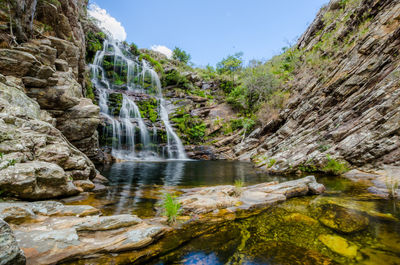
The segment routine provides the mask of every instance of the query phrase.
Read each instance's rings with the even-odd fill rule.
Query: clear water
[[[293,198],[256,216],[215,226],[204,234],[181,245],[176,245],[173,250],[143,264],[280,264],[400,264],[400,204],[396,201],[388,201],[367,193],[364,186],[339,177],[329,176],[317,176],[318,181],[328,188],[324,195]],[[175,162],[143,163],[128,162],[115,164],[99,170],[110,179],[110,189],[107,193],[95,195],[74,204],[90,204],[100,208],[104,214],[133,213],[143,217],[153,217],[156,213],[155,208],[164,192],[178,192],[180,188],[229,184],[233,184],[236,179],[243,179],[247,185],[276,180],[285,181],[299,177],[272,176],[254,169],[251,163],[219,161],[173,161]],[[323,225],[319,219],[321,205],[326,204],[342,205],[351,212],[355,211],[367,217],[369,221],[367,228],[361,231],[349,234],[337,232]],[[334,251],[319,240],[322,235],[338,236],[346,241],[357,253],[353,256],[345,256]],[[129,264],[130,253],[122,253],[107,259],[118,263]],[[171,238],[162,238],[157,244],[161,249],[171,244]],[[174,240],[179,241],[179,237],[186,237],[190,231],[182,231],[182,235],[176,235]],[[346,250],[346,246],[339,245],[339,251]]]
[[[91,195],[90,197],[83,201],[74,202],[74,204],[90,204],[100,208],[106,215],[126,213],[131,213],[136,214],[142,217],[153,217],[156,213],[156,207],[165,192],[177,192],[181,188],[229,184],[233,185],[236,179],[242,179],[247,185],[277,180],[282,181],[294,178],[271,176],[260,171],[255,170],[250,163],[242,162],[214,161],[177,161],[143,162],[134,162],[130,161],[121,163],[116,163],[99,169],[102,174],[110,180],[108,193]]]

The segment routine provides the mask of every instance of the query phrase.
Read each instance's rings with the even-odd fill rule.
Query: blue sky
[[[224,57],[240,51],[244,53],[244,59],[267,59],[279,53],[282,47],[295,42],[313,20],[318,11],[329,0],[193,0],[90,0],[122,24],[127,34],[126,41],[135,43],[141,48],[149,48],[154,45],[161,45],[172,49],[177,46],[190,53],[192,57],[192,62],[199,66],[204,66],[208,64],[214,65]]]

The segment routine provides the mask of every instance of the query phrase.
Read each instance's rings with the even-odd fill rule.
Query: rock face
[[[9,263],[1,263],[4,259],[0,259],[0,264],[25,264],[25,258],[18,247],[18,244],[25,253],[28,264],[53,264],[65,261],[77,260],[103,253],[114,253],[142,249],[155,241],[167,231],[167,226],[150,224],[133,215],[99,216],[100,211],[94,207],[82,205],[72,206],[65,206],[60,203],[52,201],[29,203],[0,203],[0,216],[7,219],[11,224],[16,237],[13,236],[11,230],[5,222],[0,221],[0,238],[8,241],[0,240],[0,250],[7,251]],[[3,246],[3,242],[8,244]]]
[[[0,219],[0,265],[23,265],[26,263],[26,259],[18,245],[15,237],[12,230],[7,223]]]
[[[3,155],[0,162],[0,189],[16,197],[36,200],[76,194],[80,191],[71,181],[76,180],[86,180],[94,178],[96,174],[93,163],[81,152],[67,141],[61,132],[52,125],[56,121],[45,111],[40,109],[39,105],[24,93],[21,85],[20,79],[3,77],[0,87],[0,151]]]
[[[276,161],[273,170],[281,172],[296,170],[300,165],[309,164],[322,168],[329,155],[340,160],[344,160],[357,167],[384,164],[399,165],[400,143],[400,89],[398,83],[400,71],[400,58],[397,54],[400,47],[400,5],[399,1],[385,0],[372,1],[368,0],[346,1],[333,0],[323,8],[308,29],[300,39],[297,45],[302,54],[315,54],[310,59],[314,66],[307,63],[308,58],[301,58],[293,79],[287,83],[287,87],[292,93],[290,101],[286,108],[280,112],[279,116],[264,127],[260,136],[260,144],[249,152],[261,166],[266,166],[271,158]]]
[[[29,97],[35,99],[43,110],[47,110],[55,120],[55,127],[59,129],[70,142],[90,157],[96,157],[99,151],[97,131],[96,130],[99,123],[99,108],[88,99],[83,98],[85,91],[85,76],[87,76],[85,57],[85,36],[82,25],[86,23],[86,9],[87,1],[83,0],[74,1],[64,0],[54,2],[48,1],[32,1],[24,0],[23,3],[11,7],[11,12],[16,14],[29,12],[33,12],[35,20],[30,22],[33,26],[29,28],[21,27],[26,32],[19,32],[19,45],[0,49],[0,75],[17,78],[21,81],[19,84]],[[17,24],[25,25],[23,20],[29,19],[22,15],[15,18]],[[42,29],[44,24],[49,29]],[[8,34],[9,28],[3,33]],[[41,36],[36,39],[36,35]]]

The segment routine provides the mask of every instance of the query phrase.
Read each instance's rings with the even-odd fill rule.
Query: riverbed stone
[[[350,258],[354,258],[357,256],[358,250],[357,246],[349,242],[344,238],[337,235],[323,234],[318,237],[319,240],[331,250],[336,253],[343,256]]]
[[[322,214],[319,219],[322,224],[336,231],[343,233],[352,233],[357,232],[363,230],[367,227],[369,223],[369,219],[360,212],[355,210],[348,209],[334,204],[327,204],[321,206],[321,210]]]
[[[26,262],[25,256],[19,247],[13,232],[7,223],[0,219],[0,265],[24,265]]]

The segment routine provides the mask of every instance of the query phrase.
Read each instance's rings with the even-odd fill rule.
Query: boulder
[[[5,191],[10,195],[24,199],[31,199],[35,200],[52,198],[56,197],[76,195],[79,192],[65,173],[63,169],[57,165],[45,162],[40,162],[36,161],[34,162],[18,163],[1,170],[0,171],[0,189]]]
[[[13,232],[7,223],[0,219],[0,265],[22,265],[26,264],[26,259],[23,252],[21,250],[18,245],[15,237]]]
[[[76,194],[79,190],[71,183],[71,178],[77,180],[87,180],[95,177],[96,173],[93,163],[82,153],[67,141],[60,131],[52,126],[53,119],[44,111],[40,109],[39,105],[25,94],[20,86],[11,79],[7,79],[7,83],[0,83],[0,152],[4,154],[3,158],[0,162],[0,186],[2,190],[15,196],[26,199],[45,199]]]

